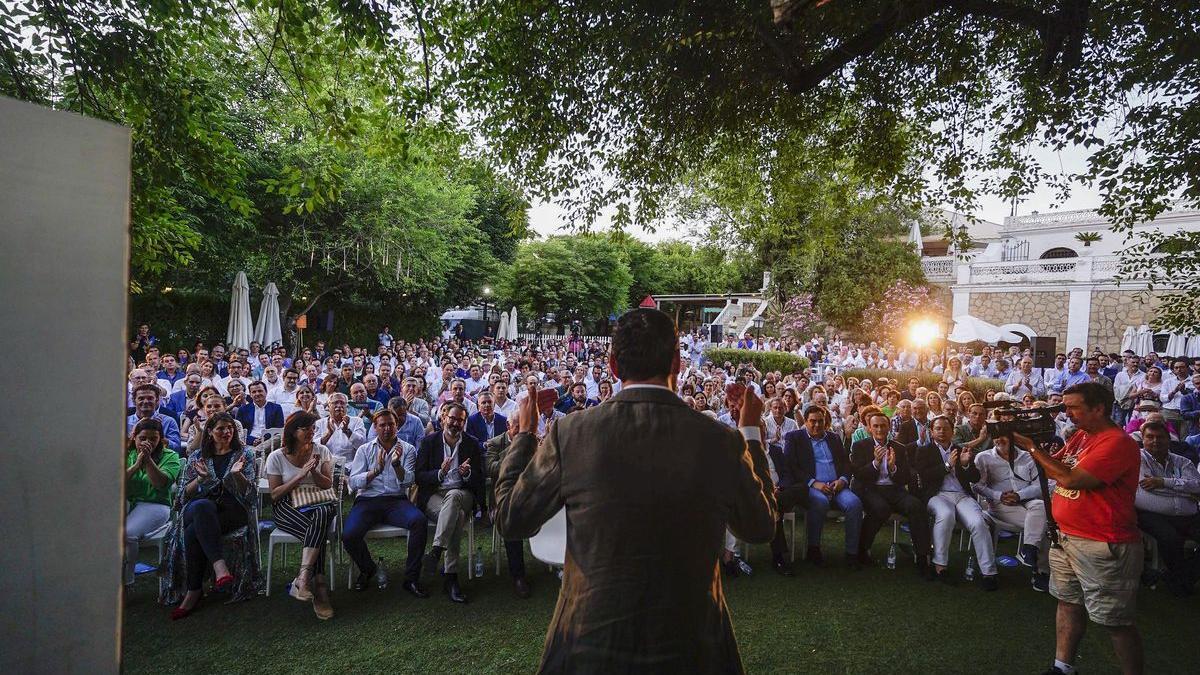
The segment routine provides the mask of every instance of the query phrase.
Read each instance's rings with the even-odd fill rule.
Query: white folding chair
[[[534,558],[552,568],[565,566],[566,540],[566,508],[564,507],[547,521],[534,536],[529,539],[531,553]]]
[[[409,533],[407,529],[384,524],[380,524],[371,528],[363,538],[368,540],[375,539],[402,538],[407,538]],[[351,557],[348,567],[347,589],[352,588],[354,573],[357,567]]]
[[[268,557],[266,587],[266,596],[271,595],[271,582],[274,559],[274,550],[277,544],[281,547],[281,562],[286,561],[287,553],[287,546],[290,544],[303,545],[301,540],[279,529],[274,529],[268,539]],[[326,559],[328,567],[327,575],[332,589],[334,576],[334,569],[333,552],[328,549],[334,545],[332,537],[326,536]],[[336,524],[331,521],[329,534],[333,535],[336,531]]]

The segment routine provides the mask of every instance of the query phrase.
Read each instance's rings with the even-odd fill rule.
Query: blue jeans
[[[857,496],[849,489],[844,489],[831,498],[815,488],[810,487],[806,518],[807,537],[810,546],[819,546],[823,529],[828,511],[833,504],[845,513],[845,550],[850,554],[857,554],[863,518],[863,505]]]
[[[427,519],[423,513],[405,497],[395,496],[379,496],[356,499],[344,523],[342,535],[343,546],[361,572],[370,575],[374,574],[377,566],[370,555],[365,539],[366,533],[374,526],[384,524],[408,530],[407,545],[406,580],[417,581],[420,577],[422,558],[427,538]]]

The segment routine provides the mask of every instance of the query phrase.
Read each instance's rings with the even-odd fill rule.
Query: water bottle
[[[975,559],[972,554],[968,559],[965,571],[965,581],[974,581],[975,577]]]
[[[897,545],[893,542],[889,548],[886,561],[887,569],[892,570],[896,569],[897,561]]]
[[[377,586],[381,591],[387,588],[389,579],[386,570],[384,559],[380,557],[377,563],[376,580]]]
[[[741,574],[748,576],[753,575],[753,568],[744,560],[739,556],[736,558],[737,562],[737,566]]]
[[[474,563],[474,573],[475,577],[482,577],[484,574],[485,568],[483,556],[481,547],[477,547]]]

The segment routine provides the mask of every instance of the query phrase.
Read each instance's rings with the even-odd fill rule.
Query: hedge
[[[759,372],[779,371],[785,374],[800,372],[806,372],[810,364],[808,359],[785,352],[775,351],[761,351],[725,348],[715,348],[704,351],[704,359],[722,365],[727,361],[735,365],[746,363],[752,363]]]
[[[922,386],[936,392],[937,385],[941,380],[941,375],[926,371],[901,371],[865,368],[847,369],[839,373],[846,377],[855,377],[860,380],[866,378],[875,381],[882,377],[898,380],[901,388],[906,387],[909,378],[916,377]],[[998,379],[969,377],[966,382],[966,389],[972,392],[978,401],[983,401],[987,389],[991,389],[996,392],[1004,392],[1004,381]]]

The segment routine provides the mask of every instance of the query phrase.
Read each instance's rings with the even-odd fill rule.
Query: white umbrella
[[[1135,344],[1137,329],[1131,325],[1126,327],[1122,337],[1121,346],[1121,352],[1134,349]]]
[[[1148,325],[1143,324],[1138,328],[1135,340],[1133,350],[1137,356],[1144,356],[1154,351],[1153,344],[1153,334]]]
[[[231,304],[226,342],[228,348],[243,348],[248,349],[252,340],[252,331],[249,296],[249,287],[247,278],[244,272],[238,272],[232,287]]]
[[[508,340],[508,314],[505,312],[500,312],[500,318],[498,327],[496,333],[496,338]]]
[[[999,342],[1020,343],[1021,338],[1010,331],[1003,330],[990,323],[969,315],[961,315],[954,318],[955,325],[946,339],[950,342],[962,344],[974,342],[983,342],[994,346]]]
[[[1187,345],[1186,356],[1189,358],[1200,358],[1200,335],[1193,335],[1188,338]]]
[[[263,297],[254,331],[254,339],[264,348],[282,340],[278,299],[279,294],[276,285],[272,282],[265,287]]]
[[[1181,334],[1172,332],[1169,336],[1165,351],[1166,355],[1171,356],[1185,356],[1187,349],[1187,337]]]
[[[517,309],[514,304],[511,310],[511,313],[509,321],[509,331],[510,339],[516,340],[518,337],[519,326],[518,322]]]
[[[923,238],[918,220],[914,219],[910,230],[908,242],[916,249],[918,255],[922,253],[923,249]]]

